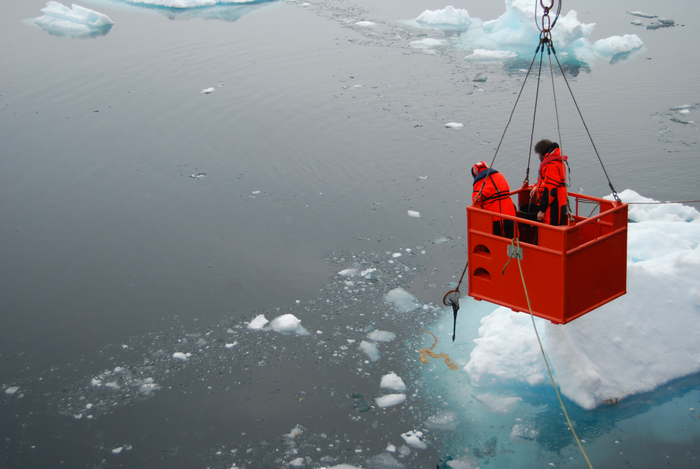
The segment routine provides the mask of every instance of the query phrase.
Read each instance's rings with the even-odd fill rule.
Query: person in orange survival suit
[[[538,207],[537,220],[546,224],[558,226],[567,224],[567,203],[566,172],[564,164],[569,158],[561,153],[558,144],[547,139],[543,139],[536,144],[534,148],[541,161],[538,174],[538,181],[531,191],[530,196],[537,197]]]
[[[495,170],[488,167],[485,162],[481,161],[472,166],[472,175],[474,178],[472,200],[475,203],[482,203],[483,209],[516,217],[516,208],[510,196],[510,189],[506,179],[502,174]],[[514,238],[514,221],[493,216],[493,233],[498,236],[502,236],[508,238]]]

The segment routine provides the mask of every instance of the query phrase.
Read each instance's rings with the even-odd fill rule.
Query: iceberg
[[[259,0],[122,0],[126,3],[137,5],[162,7],[169,8],[183,9],[207,7],[219,5],[227,5],[244,4],[259,3]]]
[[[487,61],[508,60],[517,57],[531,58],[540,40],[540,33],[535,16],[542,15],[542,9],[530,0],[505,0],[506,11],[496,19],[484,21],[478,18],[471,18],[466,10],[457,10],[450,6],[440,10],[427,10],[415,19],[405,22],[417,27],[460,32],[460,36],[451,43],[456,47],[470,51],[466,61]],[[635,35],[614,36],[597,41],[593,45],[588,39],[594,31],[595,23],[581,23],[578,19],[576,11],[572,10],[559,16],[552,30],[552,40],[559,57],[563,61],[581,61],[590,62],[602,58],[620,60],[623,56],[641,48],[644,43]],[[412,43],[412,47],[425,46]]]
[[[452,6],[448,6],[441,10],[425,10],[415,21],[421,25],[426,26],[436,29],[441,29],[465,31],[472,25],[473,20],[469,15],[467,10],[462,10],[456,9]]]
[[[616,403],[629,396],[649,392],[673,380],[700,372],[700,295],[700,213],[691,207],[675,204],[660,204],[645,198],[630,190],[618,194],[624,202],[637,202],[629,209],[627,294],[565,325],[555,325],[537,317],[535,321],[562,394],[584,409],[593,409],[604,403]],[[532,386],[546,385],[549,381],[529,316],[501,307],[482,319],[476,346],[464,368],[475,387],[505,386],[522,383]]]
[[[173,20],[185,20],[197,18],[212,20],[220,20],[233,22],[246,15],[262,7],[266,4],[274,3],[277,0],[115,0],[130,5],[143,8],[149,8],[162,14]]]
[[[78,37],[93,37],[105,35],[109,32],[114,23],[110,18],[101,13],[73,4],[71,9],[60,3],[55,1],[49,1],[46,7],[41,10],[44,14],[34,20],[35,23],[50,34],[77,38]]]

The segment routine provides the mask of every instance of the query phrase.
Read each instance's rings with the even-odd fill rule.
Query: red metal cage
[[[568,226],[550,226],[527,218],[529,188],[525,187],[510,194],[518,196],[519,217],[502,216],[517,223],[520,249],[515,255],[519,255],[528,294],[534,315],[547,319],[556,324],[565,324],[626,293],[627,241],[628,204],[572,193],[568,193],[574,216]],[[524,289],[516,259],[511,257],[512,248],[511,239],[493,235],[493,212],[484,210],[476,206],[468,206],[467,210],[468,252],[469,271],[468,294],[478,300],[484,300],[522,312],[529,312]],[[587,217],[579,215],[579,209],[591,212]]]

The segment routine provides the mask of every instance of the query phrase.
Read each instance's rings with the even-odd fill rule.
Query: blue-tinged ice
[[[472,51],[466,58],[470,61],[512,60],[518,56],[530,59],[539,43],[542,9],[530,0],[505,0],[506,11],[496,19],[486,21],[470,17],[467,10],[458,10],[450,6],[440,10],[426,10],[417,19],[405,21],[411,25],[429,29],[461,31],[460,36],[451,43],[456,47]],[[644,43],[635,35],[615,36],[600,40],[593,45],[589,40],[595,26],[595,23],[584,24],[578,20],[576,11],[572,10],[559,16],[552,30],[552,40],[561,60],[581,61],[589,63],[601,58],[608,59],[623,57],[641,48]],[[553,23],[555,18],[553,13],[549,15]]]
[[[376,344],[364,340],[360,342],[359,347],[369,358],[373,362],[378,361],[381,355]]]
[[[398,287],[388,292],[385,298],[386,302],[392,304],[396,312],[405,313],[415,310],[422,306],[422,305],[417,298],[402,288]]]
[[[37,25],[51,34],[55,35],[71,37],[93,37],[107,34],[110,30],[114,23],[110,18],[101,13],[73,4],[71,9],[60,3],[55,1],[49,1],[46,7],[40,10],[45,14],[33,20]]]
[[[448,411],[446,412],[442,412],[429,417],[424,423],[425,427],[431,430],[452,431],[456,429],[459,422],[457,415],[454,412]]]
[[[122,0],[126,3],[129,3],[137,5],[154,6],[183,9],[207,7],[219,5],[244,4],[258,3],[260,0]]]
[[[584,409],[592,409],[606,402],[617,402],[626,397],[651,391],[672,380],[700,372],[700,280],[700,213],[691,207],[675,204],[655,204],[630,190],[618,194],[623,201],[639,203],[629,207],[627,294],[565,325],[555,325],[539,318],[535,320],[562,393]],[[532,386],[546,384],[549,380],[529,316],[501,307],[482,319],[477,343],[465,368],[474,387],[495,388],[521,383]],[[484,397],[485,393],[473,397],[488,406],[494,405],[494,399]],[[453,360],[461,358],[451,353]]]

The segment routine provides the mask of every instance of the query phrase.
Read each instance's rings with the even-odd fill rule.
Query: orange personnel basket
[[[493,235],[493,212],[484,210],[475,205],[467,207],[468,253],[469,278],[468,283],[468,295],[478,300],[485,300],[517,311],[529,313],[528,306],[516,256],[520,258],[526,287],[534,315],[548,320],[555,324],[565,324],[626,293],[627,240],[628,204],[569,192],[569,201],[575,201],[573,221],[567,226],[550,226],[527,218],[528,198],[530,188],[524,187],[510,194],[518,196],[520,210],[517,217],[502,215],[504,219],[513,220],[518,227],[520,250],[514,249],[510,239]],[[588,217],[579,215],[579,208],[591,212]]]

